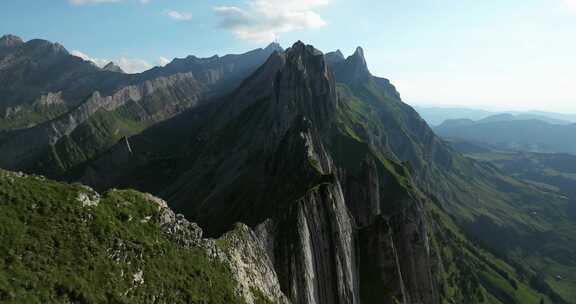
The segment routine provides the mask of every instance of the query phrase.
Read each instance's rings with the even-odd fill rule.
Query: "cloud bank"
[[[564,4],[569,8],[575,11],[576,11],[576,0],[563,0]]]
[[[332,0],[248,0],[247,6],[243,8],[235,6],[220,6],[214,7],[214,11],[220,19],[219,27],[231,31],[239,39],[255,41],[256,42],[269,42],[275,39],[279,34],[299,30],[322,28],[328,23],[314,10],[330,4]]]

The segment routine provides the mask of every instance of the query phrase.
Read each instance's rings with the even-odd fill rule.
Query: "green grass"
[[[243,303],[234,293],[234,282],[228,267],[211,260],[202,248],[183,248],[171,241],[160,228],[158,222],[158,206],[136,191],[111,191],[103,195],[97,207],[84,207],[77,199],[79,193],[89,191],[81,186],[58,183],[31,176],[19,177],[12,173],[0,170],[0,260],[0,303],[51,303],[80,301],[84,303],[150,303],[156,300],[160,303]],[[142,272],[144,283],[134,282],[134,276]]]

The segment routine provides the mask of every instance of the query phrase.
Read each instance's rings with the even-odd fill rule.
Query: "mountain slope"
[[[421,106],[413,105],[414,108],[419,114],[430,126],[435,127],[441,124],[447,120],[467,119],[477,121],[491,116],[512,118],[516,120],[525,120],[538,119],[553,124],[568,124],[576,122],[576,116],[572,114],[537,111],[514,111],[500,112],[481,110],[482,109],[464,108],[434,107],[430,106]]]
[[[218,235],[229,229],[234,222],[242,221],[255,228],[267,242],[283,290],[294,303],[374,303],[399,301],[406,303],[439,303],[452,301],[458,303],[536,303],[549,297],[528,286],[530,274],[520,275],[516,272],[525,269],[511,266],[479,247],[457,225],[472,222],[483,213],[493,216],[500,207],[511,211],[511,216],[520,213],[492,184],[480,186],[498,194],[480,207],[469,201],[472,190],[456,191],[463,183],[452,172],[439,175],[451,179],[437,186],[439,173],[459,165],[468,172],[481,172],[480,183],[489,176],[498,174],[460,156],[443,143],[411,109],[399,100],[399,95],[389,81],[369,75],[361,48],[347,60],[337,55],[326,61],[322,53],[298,42],[284,54],[276,53],[232,94],[219,103],[191,110],[130,138],[131,155],[127,155],[124,141],[100,158],[78,169],[85,181],[104,188],[117,184],[146,189],[169,199],[175,208],[201,224],[209,234]],[[524,221],[514,221],[510,225],[524,225]]]
[[[124,303],[287,303],[279,288],[275,274],[270,265],[263,257],[263,249],[251,231],[241,225],[218,240],[202,239],[202,232],[198,226],[173,213],[163,201],[150,195],[131,191],[114,190],[101,195],[84,186],[56,183],[37,176],[30,176],[0,170],[0,241],[0,300],[4,303],[62,302],[89,303],[119,302]]]
[[[184,110],[212,100],[230,91],[267,59],[279,46],[274,44],[265,49],[259,49],[240,55],[229,55],[222,57],[176,59],[165,67],[158,67],[140,74],[126,74],[100,70],[92,64],[71,55],[60,45],[41,40],[33,40],[25,43],[8,35],[6,45],[0,53],[1,70],[0,101],[2,106],[6,105],[4,119],[0,119],[0,131],[4,123],[6,131],[0,133],[0,165],[5,168],[25,170],[55,176],[75,165],[89,160],[105,150],[122,137],[135,134],[154,124],[174,116]]]
[[[343,67],[335,67],[336,79],[341,81],[343,91],[350,100],[350,112],[355,113],[349,124],[354,126],[352,130],[358,138],[375,146],[382,153],[399,161],[407,162],[418,186],[427,194],[437,198],[441,208],[453,217],[466,233],[467,237],[473,239],[506,259],[525,275],[532,278],[534,288],[548,292],[559,304],[572,298],[565,288],[554,289],[549,286],[556,286],[555,278],[558,268],[569,274],[575,262],[563,258],[575,254],[576,240],[573,236],[575,219],[571,214],[572,204],[563,197],[544,191],[510,177],[493,167],[469,160],[456,153],[432,132],[422,119],[408,106],[401,102],[396,91],[387,80],[367,75],[350,77],[350,71],[364,69],[350,66],[364,61],[352,58],[339,64]],[[562,244],[562,255],[556,251],[557,244]],[[337,75],[339,70],[348,71],[344,76]],[[530,215],[535,210],[540,216]],[[354,56],[361,56],[361,52],[357,52]]]
[[[576,154],[576,144],[570,140],[576,130],[576,124],[553,124],[537,119],[528,119],[524,120],[516,119],[508,119],[498,116],[493,116],[482,120],[474,121],[461,122],[449,120],[438,126],[434,130],[441,136],[448,138],[460,139],[475,142],[487,144],[497,149],[502,149],[519,151],[553,153],[565,153]]]

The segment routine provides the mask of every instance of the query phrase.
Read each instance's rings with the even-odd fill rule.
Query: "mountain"
[[[527,111],[523,112],[519,111],[512,111],[500,113],[493,111],[488,111],[479,109],[465,108],[430,107],[422,106],[414,106],[414,109],[432,126],[437,126],[448,120],[466,119],[473,120],[481,120],[492,116],[495,117],[501,116],[502,118],[506,117],[509,119],[523,120],[538,119],[553,124],[570,124],[576,122],[576,115],[537,111]]]
[[[530,266],[519,262],[530,259],[540,262],[546,253],[535,254],[529,245],[538,233],[549,233],[555,229],[554,223],[567,221],[564,214],[558,215],[551,210],[563,210],[567,203],[558,197],[552,197],[517,181],[492,168],[462,157],[435,135],[413,109],[401,102],[399,94],[389,80],[370,75],[361,48],[349,57],[324,55],[313,47],[298,43],[284,53],[275,53],[233,93],[219,102],[190,110],[119,143],[107,153],[75,170],[68,178],[78,179],[102,189],[119,185],[149,191],[167,199],[173,208],[199,223],[209,235],[218,236],[240,221],[259,231],[268,244],[282,288],[295,303],[378,303],[384,299],[412,303],[419,299],[427,303],[446,301],[473,303],[535,303],[549,298],[558,303],[566,302],[550,284],[556,274],[542,273],[536,262]],[[526,218],[524,208],[538,208],[543,216],[539,219]],[[526,205],[521,207],[513,202],[525,199]],[[511,254],[513,248],[519,248],[519,254]]]
[[[436,126],[442,124],[445,120],[466,119],[477,120],[482,119],[495,114],[497,114],[493,112],[479,109],[463,108],[432,107],[425,106],[421,106],[413,105],[414,108],[424,120],[432,126]]]
[[[546,116],[527,113],[513,114],[507,113],[498,114],[489,116],[480,120],[480,122],[488,122],[511,121],[534,120],[539,120],[550,124],[567,125],[572,124],[573,122],[565,120],[558,119],[552,118]]]
[[[289,303],[280,290],[271,262],[265,259],[264,249],[247,227],[240,225],[219,239],[204,239],[200,228],[169,209],[164,201],[151,195],[129,190],[114,190],[101,194],[85,186],[59,183],[47,180],[42,177],[0,170],[0,232],[0,302],[5,303],[194,303]]]
[[[148,127],[193,107],[209,102],[230,91],[267,59],[270,54],[280,46],[272,44],[267,49],[259,49],[240,55],[229,55],[222,57],[176,59],[165,67],[158,67],[140,74],[126,74],[99,69],[93,64],[71,55],[60,45],[42,40],[32,40],[25,43],[3,43],[14,47],[4,48],[0,60],[0,111],[4,110],[4,118],[0,120],[0,167],[24,170],[53,175],[92,158],[109,148],[121,138],[138,133]],[[7,37],[3,40],[19,40]]]
[[[264,60],[250,71],[245,64],[267,50],[202,59],[191,56],[134,76],[111,73],[137,81],[147,79],[142,89],[122,89],[109,98],[94,94],[83,105],[102,105],[100,118],[85,108],[76,113],[92,117],[68,134],[63,126],[81,120],[72,115],[24,130],[5,132],[0,142],[0,160],[12,168],[44,173],[64,180],[81,181],[103,191],[115,188],[133,188],[162,197],[170,207],[201,226],[208,237],[220,238],[235,230],[237,222],[245,223],[263,249],[260,256],[266,266],[269,261],[280,290],[291,303],[573,303],[576,229],[569,199],[505,174],[495,166],[463,157],[430,129],[413,108],[402,102],[400,95],[389,80],[371,75],[361,47],[346,59],[340,52],[325,54],[299,41],[285,51],[271,45]],[[182,76],[184,66],[202,86],[196,103],[127,132],[119,132],[123,116],[134,113],[148,87],[156,87],[154,80]],[[186,87],[192,80],[162,81],[173,94],[162,94],[160,110],[195,91]],[[242,248],[244,241],[229,243],[231,249]]]
[[[119,66],[112,62],[109,63],[101,69],[102,70],[119,73],[125,73]]]
[[[498,149],[521,151],[554,153],[555,152],[576,154],[576,143],[573,143],[570,139],[576,131],[576,124],[553,124],[537,119],[529,119],[525,120],[508,114],[502,114],[488,117],[478,121],[466,120],[448,120],[433,129],[442,137],[457,139],[486,144]]]

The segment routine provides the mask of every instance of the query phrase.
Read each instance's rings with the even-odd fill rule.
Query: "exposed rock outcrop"
[[[158,221],[162,229],[174,242],[186,248],[200,247],[204,248],[210,257],[226,265],[230,269],[236,284],[236,293],[249,304],[259,303],[263,300],[279,304],[287,304],[291,303],[281,290],[276,273],[262,242],[250,228],[242,224],[237,224],[235,229],[217,239],[203,239],[202,229],[196,224],[185,219],[183,215],[174,213],[165,201],[146,193],[145,198],[158,205]]]
[[[102,70],[111,72],[120,73],[125,73],[124,70],[113,62],[110,62],[102,68]]]

